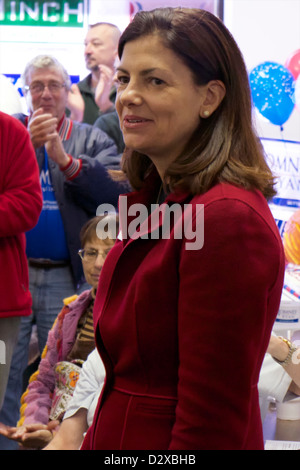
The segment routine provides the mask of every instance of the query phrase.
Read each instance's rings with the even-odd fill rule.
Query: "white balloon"
[[[23,107],[21,97],[16,87],[12,83],[10,79],[4,75],[0,75],[0,111],[10,115],[23,112]]]

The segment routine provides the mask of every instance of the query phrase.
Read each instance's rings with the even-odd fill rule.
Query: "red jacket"
[[[25,232],[33,228],[36,224],[42,208],[42,197],[39,179],[39,172],[34,150],[28,132],[18,120],[0,111],[0,317],[24,316],[31,314],[31,297],[28,287],[28,266],[25,251]]]
[[[279,233],[264,197],[257,191],[248,191],[226,184],[218,184],[204,195],[191,198],[186,194],[169,195],[167,201],[193,205],[204,204],[204,246],[199,250],[185,250],[186,239],[174,238],[174,230],[169,238],[151,239],[141,238],[118,241],[108,256],[101,275],[94,312],[97,345],[106,368],[107,379],[93,421],[81,449],[131,450],[256,449],[263,449],[263,439],[257,388],[258,377],[280,301],[284,271],[284,255]],[[128,206],[134,203],[151,201],[158,191],[150,187],[128,196]]]

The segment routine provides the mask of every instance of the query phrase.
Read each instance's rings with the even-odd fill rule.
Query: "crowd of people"
[[[6,343],[6,364],[0,364],[0,449],[99,450],[263,449],[263,404],[271,393],[282,401],[288,390],[300,395],[300,370],[291,360],[298,350],[292,343],[271,333],[281,300],[285,262],[281,238],[267,202],[275,195],[275,180],[268,166],[252,120],[252,105],[247,71],[237,43],[220,19],[201,9],[165,8],[138,13],[122,33],[114,24],[98,23],[87,29],[84,54],[89,76],[72,85],[67,71],[57,58],[44,54],[31,59],[22,75],[23,90],[29,113],[0,114],[0,339]],[[34,328],[38,337],[39,359],[30,380],[26,380],[30,345]],[[99,208],[113,208],[102,213]]]

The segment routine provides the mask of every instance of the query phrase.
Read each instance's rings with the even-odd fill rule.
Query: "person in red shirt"
[[[32,315],[22,319],[18,341],[14,351],[4,405],[0,413],[0,421],[13,427],[18,420],[19,404],[23,388],[22,378],[28,362],[28,351],[33,325],[36,325],[39,350],[41,355],[47,340],[47,336],[61,306],[61,299],[73,293],[81,293],[86,287],[81,263],[77,253],[80,246],[79,232],[82,226],[95,214],[100,203],[117,204],[119,194],[124,191],[124,187],[111,179],[108,172],[110,168],[119,168],[120,157],[114,143],[104,132],[89,125],[76,122],[66,117],[65,111],[70,85],[70,79],[68,73],[56,58],[48,55],[38,55],[30,60],[26,66],[22,76],[23,88],[29,110],[29,116],[22,114],[13,116],[21,121],[29,134],[35,150],[36,159],[39,167],[43,198],[43,208],[37,224],[34,228],[26,233],[26,250],[29,266],[30,289],[32,296]],[[0,449],[5,448],[8,443],[0,435]]]
[[[274,180],[253,127],[251,99],[247,70],[238,46],[220,19],[201,9],[167,8],[137,13],[122,35],[119,44],[118,86],[116,104],[126,148],[122,168],[134,189],[132,193],[119,198],[120,234],[103,267],[94,308],[95,339],[106,371],[106,377],[92,424],[82,445],[83,450],[173,450],[264,449],[257,385],[260,370],[280,303],[284,273],[284,254],[279,232],[267,202],[275,193]]]
[[[17,339],[21,317],[30,315],[32,301],[29,289],[27,257],[25,251],[25,232],[33,228],[37,223],[42,207],[42,196],[39,178],[39,171],[34,150],[28,133],[24,126],[16,119],[0,111],[0,337],[2,353],[0,357],[0,410],[2,406],[7,383],[13,349]]]

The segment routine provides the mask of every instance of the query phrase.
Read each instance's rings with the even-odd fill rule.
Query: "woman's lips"
[[[142,127],[146,124],[147,124],[152,121],[151,120],[140,116],[132,115],[126,115],[123,119],[123,123],[124,127],[128,129],[132,129]]]

